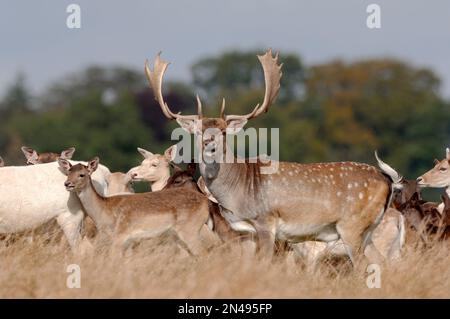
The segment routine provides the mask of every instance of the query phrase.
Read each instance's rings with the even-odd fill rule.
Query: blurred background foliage
[[[373,150],[378,149],[382,158],[408,177],[414,178],[430,168],[435,157],[442,158],[450,136],[450,103],[441,96],[439,90],[440,80],[432,70],[413,66],[395,59],[377,59],[349,62],[336,60],[319,65],[306,66],[296,53],[283,53],[279,58],[284,64],[280,96],[269,112],[250,122],[247,127],[280,127],[280,160],[304,162],[349,160],[374,163]],[[76,146],[75,159],[88,159],[96,155],[113,171],[125,171],[142,161],[135,148],[140,147],[159,153],[175,142],[170,141],[170,132],[178,125],[164,118],[147,85],[143,70],[134,70],[121,67],[100,67],[94,66],[61,79],[38,96],[33,96],[27,88],[25,74],[20,74],[12,81],[6,93],[0,100],[0,153],[9,165],[21,165],[25,162],[19,147],[26,144],[42,152],[50,151],[58,152],[71,146]],[[255,56],[264,50],[230,51],[217,56],[202,58],[191,66],[191,82],[164,82],[165,98],[174,111],[181,111],[185,114],[195,112],[195,94],[199,93],[204,101],[206,115],[218,116],[222,96],[227,98],[227,114],[242,114],[249,111],[263,98],[264,82],[261,67]]]

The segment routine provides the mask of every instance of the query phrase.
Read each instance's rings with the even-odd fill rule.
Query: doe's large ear
[[[176,155],[177,147],[177,145],[173,145],[164,151],[164,156],[168,162],[170,162],[174,160]]]
[[[141,153],[142,156],[146,159],[154,156],[154,154],[142,148],[137,148],[138,152]]]
[[[68,160],[61,158],[59,158],[58,161],[59,166],[64,175],[68,175],[70,170],[72,166],[72,165]]]
[[[39,156],[37,152],[33,149],[29,147],[23,146],[22,145],[21,149],[27,160],[27,163],[30,164],[38,164]]]
[[[90,161],[89,161],[87,169],[88,169],[89,175],[90,175],[96,171],[98,167],[99,163],[99,159],[100,158],[96,157],[95,158]]]
[[[61,152],[60,158],[67,159],[71,159],[76,149],[73,147],[70,148]]]
[[[0,155],[0,167],[6,166],[5,165],[5,163],[2,157]]]
[[[246,124],[248,120],[246,119],[234,119],[227,121],[227,133],[230,134],[236,134],[243,129],[243,128]]]
[[[435,166],[440,163],[440,161],[436,159],[435,158],[433,162],[434,166]]]

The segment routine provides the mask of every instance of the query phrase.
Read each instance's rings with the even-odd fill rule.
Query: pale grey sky
[[[320,63],[335,58],[342,58],[349,61],[369,57],[397,57],[418,66],[429,66],[443,79],[442,92],[450,98],[450,0],[423,1],[419,0],[374,0],[316,1],[296,0],[150,0],[117,1],[105,0],[43,0],[35,1],[13,0],[0,0],[0,94],[4,93],[5,87],[12,82],[18,71],[25,72],[28,82],[34,93],[38,93],[67,74],[81,69],[92,64],[118,64],[142,69],[145,58],[151,58],[162,49],[165,59],[173,62],[168,73],[169,78],[189,79],[189,65],[199,58],[233,48],[263,48],[272,47],[280,50],[297,52],[307,64]],[[82,28],[77,30],[66,28],[66,8],[71,2],[81,5]],[[366,8],[371,2],[381,5],[381,29],[371,30],[366,27]]]

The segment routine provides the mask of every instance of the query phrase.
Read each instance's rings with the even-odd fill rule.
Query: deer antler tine
[[[267,112],[269,107],[275,100],[279,92],[280,88],[280,82],[282,75],[281,69],[282,65],[278,63],[279,52],[277,52],[273,58],[272,49],[270,48],[265,54],[257,56],[263,68],[265,84],[265,91],[264,98],[263,102],[255,107],[252,112],[246,115],[241,116],[233,115],[227,115],[226,120],[243,118],[244,119],[250,119],[258,116],[263,113]]]
[[[224,97],[223,96],[222,103],[220,113],[220,118],[225,119],[225,108],[226,102]]]
[[[197,93],[196,97],[197,103],[197,113],[200,119],[201,118],[203,117],[202,110],[202,104],[199,96]]]
[[[145,73],[148,80],[150,86],[154,94],[155,98],[158,102],[162,111],[167,118],[170,119],[184,118],[189,119],[196,119],[199,117],[196,115],[192,115],[184,116],[179,113],[173,113],[170,109],[168,105],[164,100],[162,93],[162,82],[165,72],[167,68],[170,63],[163,60],[160,56],[162,52],[159,52],[155,58],[154,63],[153,70],[150,69],[149,64],[147,59],[145,62]],[[201,109],[201,103],[200,106]]]

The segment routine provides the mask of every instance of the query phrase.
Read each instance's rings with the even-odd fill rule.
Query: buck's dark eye
[[[81,178],[85,177],[85,174],[79,174],[80,179]]]

